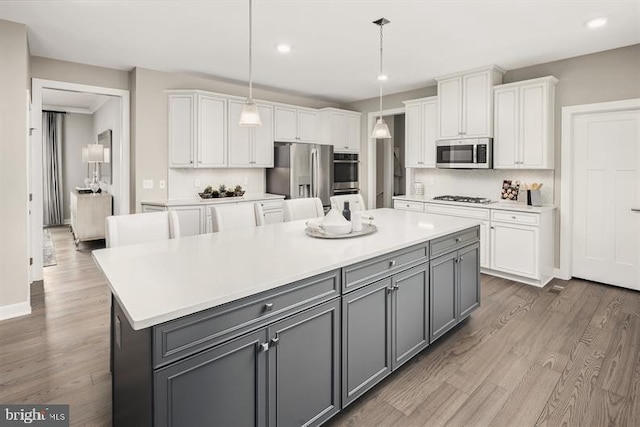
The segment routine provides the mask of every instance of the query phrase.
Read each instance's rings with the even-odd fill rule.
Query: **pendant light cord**
[[[379,81],[379,85],[380,105],[380,118],[382,121],[382,80],[380,80],[381,76],[382,76],[383,66],[383,27],[384,23],[380,23],[380,54],[379,73],[378,77]]]
[[[249,100],[252,100],[252,0],[249,0]]]

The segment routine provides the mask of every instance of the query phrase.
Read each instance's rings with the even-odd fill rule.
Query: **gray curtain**
[[[62,166],[61,162],[62,158],[62,126],[63,114],[59,113],[44,112],[42,120],[43,148],[43,221],[44,225],[58,225],[63,224],[64,219],[63,210],[63,193]]]

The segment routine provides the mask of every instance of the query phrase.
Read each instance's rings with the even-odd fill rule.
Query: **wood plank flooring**
[[[482,276],[482,306],[469,319],[421,353],[328,423],[332,426],[628,426],[640,426],[640,293],[576,279],[563,283],[567,288],[559,294],[489,276]],[[67,403],[71,405],[71,425],[106,426],[111,424],[111,388],[108,368],[109,294],[105,281],[90,255],[90,250],[101,245],[83,243],[81,251],[76,252],[67,227],[52,229],[58,265],[45,268],[45,284],[32,287],[33,315],[0,322],[0,403]]]

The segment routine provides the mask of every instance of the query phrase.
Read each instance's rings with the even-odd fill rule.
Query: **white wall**
[[[84,186],[84,180],[88,177],[87,170],[87,164],[82,162],[82,148],[95,141],[93,129],[93,119],[92,115],[86,114],[68,113],[63,116],[62,151],[63,198],[64,218],[66,222],[70,221],[69,193],[77,186]]]
[[[169,179],[168,196],[169,199],[178,199],[199,197],[197,193],[203,191],[206,186],[211,185],[215,190],[222,184],[234,187],[237,185],[241,185],[247,193],[263,193],[265,190],[265,173],[264,169],[169,169],[168,174]],[[194,183],[196,179],[200,181],[200,187],[195,187]],[[245,185],[245,178],[248,185]]]
[[[112,170],[111,174],[112,180],[112,184],[102,183],[101,188],[113,195],[113,212],[119,212],[121,201],[118,191],[120,187],[120,177],[121,165],[117,154],[122,148],[121,98],[113,97],[106,102],[93,114],[92,129],[93,134],[92,141],[96,144],[98,135],[104,131],[110,129],[112,130],[112,142],[111,153],[112,161],[111,166]],[[104,168],[108,166],[104,164],[100,166]]]
[[[2,205],[0,212],[0,319],[31,313],[30,306],[28,227],[29,160],[28,115],[27,89],[29,85],[29,54],[27,38],[27,29],[25,25],[0,20],[0,198]]]
[[[436,196],[448,194],[478,197],[486,197],[499,202],[503,180],[521,181],[521,188],[524,189],[524,183],[544,183],[541,192],[543,204],[554,204],[554,170],[541,171],[525,170],[457,170],[435,169],[415,169],[414,182],[423,182],[426,196]]]

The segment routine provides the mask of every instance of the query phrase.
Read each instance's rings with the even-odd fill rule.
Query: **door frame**
[[[562,114],[561,144],[560,197],[560,264],[558,277],[567,281],[572,277],[573,225],[574,214],[573,209],[574,156],[574,134],[573,130],[575,118],[581,115],[590,114],[640,110],[640,98],[624,100],[562,107]]]
[[[31,136],[31,168],[30,172],[32,201],[31,242],[31,254],[33,261],[31,268],[31,281],[43,281],[43,257],[42,253],[43,239],[41,231],[43,227],[43,188],[42,183],[43,159],[42,144],[37,142],[42,141],[42,97],[44,89],[53,89],[77,92],[86,92],[116,97],[120,98],[121,136],[120,151],[112,154],[121,164],[120,170],[118,192],[120,198],[119,211],[113,214],[130,214],[130,92],[126,90],[51,80],[32,78],[31,83],[32,97],[31,124],[33,132]]]
[[[367,140],[367,189],[368,195],[366,205],[367,203],[367,209],[375,209],[376,199],[376,183],[375,179],[376,161],[376,143],[377,139],[371,138],[371,133],[374,127],[375,122],[380,115],[380,110],[368,113],[368,117],[367,132],[365,136]],[[397,108],[382,110],[382,116],[393,116],[405,113],[405,107],[399,107]]]

